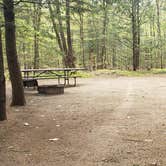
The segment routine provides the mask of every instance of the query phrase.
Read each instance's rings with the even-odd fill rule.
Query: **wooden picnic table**
[[[76,87],[76,76],[72,75],[74,74],[78,71],[85,70],[85,68],[48,68],[44,69],[22,69],[21,71],[23,74],[23,78],[28,80],[29,79],[46,79],[53,78],[51,79],[58,78],[58,82],[60,85],[60,79],[62,78],[64,79],[64,83],[65,85],[69,85],[69,80],[70,78],[74,78],[74,84]],[[47,75],[49,76],[47,78],[46,74]],[[43,76],[44,74],[45,76]],[[51,74],[51,78],[50,76]]]

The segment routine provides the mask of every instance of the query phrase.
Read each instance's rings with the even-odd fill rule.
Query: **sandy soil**
[[[0,122],[0,165],[3,166],[166,166],[166,77],[138,77],[130,78],[126,77],[110,78],[99,78],[83,79],[79,80],[79,86],[72,88],[65,88],[65,95],[51,96],[38,95],[36,91],[30,90],[26,90],[27,105],[24,107],[18,107],[8,108],[8,122]],[[10,96],[10,88],[8,88],[7,96]],[[45,84],[49,81],[43,81],[39,84]]]

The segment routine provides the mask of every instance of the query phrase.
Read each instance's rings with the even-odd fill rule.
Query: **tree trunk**
[[[162,70],[163,66],[163,60],[162,51],[162,47],[161,32],[160,17],[160,0],[156,0],[157,15],[157,25],[158,39],[158,54],[160,58],[160,67]]]
[[[39,52],[39,33],[40,29],[41,15],[41,4],[36,4],[34,2],[33,6],[34,4],[34,16],[33,20],[34,32],[34,69],[38,69],[39,67],[39,55],[40,57]],[[38,2],[40,3],[40,1]]]
[[[60,37],[58,30],[57,25],[55,21],[54,13],[50,3],[48,5],[49,7],[50,17],[52,21],[54,31],[56,35],[58,44],[59,46],[60,51],[63,53],[63,49]]]
[[[80,44],[82,55],[82,63],[84,67],[86,67],[85,60],[85,54],[84,41],[84,24],[83,13],[79,13],[80,19],[80,38],[81,40]]]
[[[50,17],[52,21],[54,31],[56,35],[57,43],[58,41],[59,48],[62,54],[62,62],[64,67],[65,65],[65,60],[66,52],[63,46],[63,41],[61,40],[61,36],[59,31],[60,31],[58,28],[57,23],[56,23],[53,9],[50,3],[48,5],[49,7]],[[57,17],[59,17],[58,15]]]
[[[103,29],[102,36],[103,34],[102,44],[101,53],[102,67],[103,69],[106,68],[106,28],[108,23],[107,22],[107,1],[105,0],[103,0],[103,8],[104,12],[103,15],[104,13],[103,25]]]
[[[5,30],[6,48],[6,52],[8,64],[9,72],[11,81],[12,89],[12,101],[11,105],[15,106],[16,105],[21,106],[25,105],[25,99],[23,86],[21,73],[17,55],[16,46],[15,27],[15,22],[14,7],[13,0],[3,0],[4,6],[4,10],[5,26]]]
[[[113,53],[112,58],[112,65],[113,69],[116,69],[117,65],[116,64],[116,59],[117,61],[116,56],[116,47],[114,46],[112,50],[112,55]]]
[[[66,19],[67,35],[67,40],[68,50],[66,60],[67,67],[75,67],[75,57],[73,55],[72,41],[71,36],[70,20],[70,0],[66,0]]]
[[[6,112],[6,86],[5,82],[4,69],[3,56],[2,43],[1,28],[0,29],[0,121],[6,120],[7,119]]]
[[[140,51],[140,25],[139,10],[139,0],[132,0],[132,27],[133,43],[133,70],[135,71],[139,69],[139,65]]]
[[[62,19],[61,15],[60,4],[59,0],[57,0],[56,5],[57,14],[59,25],[59,29],[61,41],[64,54],[64,61],[66,68],[67,66],[66,62],[67,52],[68,52],[67,49],[66,39],[64,33],[64,29],[63,31],[64,27],[63,29]]]

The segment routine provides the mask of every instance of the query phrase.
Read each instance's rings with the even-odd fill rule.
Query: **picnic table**
[[[30,81],[32,82],[33,80],[44,79],[52,79],[57,78],[58,80],[58,84],[60,84],[60,80],[63,79],[64,81],[64,85],[69,85],[70,83],[69,79],[70,80],[72,77],[74,80],[74,86],[76,86],[76,80],[77,76],[75,75],[77,71],[85,70],[85,68],[49,68],[45,69],[22,69],[21,71],[23,74],[23,80],[28,81],[32,80]]]

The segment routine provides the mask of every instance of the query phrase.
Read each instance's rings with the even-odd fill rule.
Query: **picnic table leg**
[[[69,76],[67,79],[67,83],[69,86]]]
[[[58,76],[58,84],[60,84],[60,76]]]
[[[66,78],[64,76],[64,85],[66,85]]]
[[[74,77],[74,86],[76,86],[76,77]]]
[[[29,72],[27,72],[27,80],[29,77]]]
[[[64,70],[64,85],[69,85],[69,71]]]
[[[69,71],[67,71],[67,83],[69,86]]]

